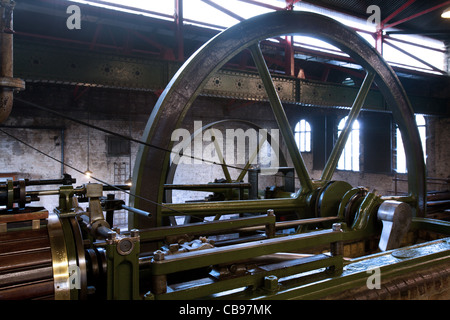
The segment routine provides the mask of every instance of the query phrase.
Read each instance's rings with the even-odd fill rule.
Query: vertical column
[[[293,36],[286,36],[285,39],[286,42],[285,47],[285,71],[287,76],[295,77],[295,71],[294,52],[294,48],[293,44],[294,40]],[[293,10],[293,0],[286,0],[286,10]]]
[[[446,41],[445,44],[446,48],[445,59],[445,69],[448,75],[449,74],[450,76],[450,41]]]
[[[382,55],[383,55],[383,30],[382,28],[378,28],[376,32],[376,38],[375,47],[378,52]]]
[[[13,90],[22,90],[25,88],[25,84],[23,80],[13,78],[13,11],[15,4],[15,2],[11,0],[1,0],[0,5],[0,123],[4,122],[8,117],[11,111],[13,102]]]
[[[178,61],[184,61],[184,45],[183,24],[183,0],[174,0],[175,2],[175,9],[174,18],[176,26],[176,37],[177,57]]]

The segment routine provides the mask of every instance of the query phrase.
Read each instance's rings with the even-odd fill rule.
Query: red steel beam
[[[295,76],[295,69],[294,48],[294,40],[293,36],[285,36],[285,74],[292,77]],[[293,10],[293,8],[295,1],[293,0],[285,0],[286,6],[286,10]]]
[[[450,1],[446,1],[446,2],[440,4],[425,10],[406,18],[400,20],[385,26],[384,27],[385,29],[393,27],[405,22],[433,11],[445,6],[450,5]]]
[[[381,22],[381,27],[383,30],[383,26],[393,18],[399,14],[401,12],[408,7],[417,0],[409,0],[408,2],[404,4],[387,17]]]
[[[293,8],[294,4],[303,0],[285,0],[290,3],[283,9],[287,10]]]
[[[103,25],[102,24],[98,24],[95,31],[93,38],[90,45],[90,50],[91,50],[95,47],[97,40],[98,35],[100,34],[101,30],[103,27]]]
[[[413,3],[417,0],[408,0],[406,3],[401,6],[382,21],[380,23],[374,36],[375,36],[375,48],[382,56],[383,54],[383,44],[384,40],[383,29],[385,28],[385,24],[391,20],[393,18],[403,11]]]
[[[376,31],[374,35],[375,39],[375,48],[382,56],[383,54],[383,46],[384,38],[382,29],[380,29]]]
[[[286,36],[285,39],[285,69],[286,75],[290,76],[294,76],[295,74],[295,64],[294,53],[293,36]]]

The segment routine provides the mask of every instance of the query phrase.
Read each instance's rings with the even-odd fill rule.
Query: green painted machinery
[[[157,102],[148,121],[136,161],[129,205],[103,194],[112,187],[100,184],[89,184],[75,188],[68,182],[58,190],[32,193],[26,191],[26,182],[0,185],[2,205],[7,207],[1,227],[0,242],[32,240],[23,242],[24,250],[6,246],[3,253],[10,261],[3,274],[11,275],[0,287],[0,299],[16,298],[19,292],[29,292],[29,298],[153,300],[199,299],[344,299],[363,297],[372,299],[427,298],[449,298],[447,286],[430,286],[437,281],[443,285],[449,276],[450,242],[450,222],[426,218],[426,186],[423,154],[410,103],[396,75],[379,54],[354,31],[329,18],[311,13],[286,11],[270,13],[244,21],[224,31],[205,44],[179,69]],[[264,169],[248,162],[239,168],[222,160],[215,163],[222,175],[204,183],[174,184],[175,167],[171,161],[173,146],[172,133],[180,128],[196,98],[217,71],[242,50],[250,50],[259,79],[258,89],[262,88],[275,118],[286,154],[281,153],[275,175],[282,178],[283,185],[258,191]],[[334,45],[346,53],[366,71],[366,76],[350,109],[347,122],[337,140],[319,179],[312,179],[297,147],[291,127],[259,45],[262,40],[290,34],[313,36]],[[347,182],[332,179],[353,123],[362,109],[369,90],[375,84],[383,95],[402,134],[407,160],[409,194],[402,196],[379,195],[371,186],[353,186]],[[60,195],[60,205],[54,212],[26,207],[28,197],[46,194]],[[18,257],[38,250],[45,251],[49,259],[42,261],[35,257],[32,265],[47,271],[44,279],[27,269]],[[208,199],[178,203],[171,197],[174,189],[214,193]],[[119,208],[130,211],[128,231],[112,229],[110,215]],[[88,210],[80,210],[77,201],[88,201]],[[277,147],[275,137],[266,138],[273,149]],[[210,130],[220,123],[204,125],[200,130]],[[45,280],[47,291],[36,289]],[[234,120],[256,128],[246,120]],[[13,220],[20,214],[25,214],[20,221]],[[33,245],[39,238],[43,246]],[[114,190],[127,188],[114,185]],[[431,234],[436,240],[428,241]]]

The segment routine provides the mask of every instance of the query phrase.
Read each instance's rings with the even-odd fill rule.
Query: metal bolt
[[[137,229],[133,229],[131,230],[130,231],[130,236],[133,237],[139,237],[139,230]]]
[[[155,300],[155,298],[154,294],[150,291],[144,294],[144,300]]]
[[[244,274],[247,270],[245,266],[241,265],[236,265],[234,264],[229,267],[230,272],[234,274]]]
[[[265,226],[266,237],[271,238],[275,237],[275,231],[276,233],[275,227],[275,223],[270,223]],[[275,216],[274,211],[273,209],[268,209],[267,212],[267,216],[269,217],[273,217]]]
[[[264,279],[264,288],[269,291],[276,291],[278,288],[278,278],[274,275],[269,275],[271,276],[266,276]]]
[[[343,243],[342,241],[338,241],[336,242],[330,243],[330,252],[332,256],[344,255],[343,254]],[[340,223],[333,223],[332,228],[333,231],[336,232],[342,232],[342,224]]]
[[[116,233],[113,231],[108,231],[108,237],[106,239],[110,241],[114,241],[116,238],[117,233]]]
[[[169,249],[170,252],[174,253],[178,251],[179,249],[179,245],[177,244],[170,244]]]
[[[95,294],[96,290],[97,289],[93,286],[87,286],[87,294],[90,295]]]
[[[156,261],[160,261],[164,260],[165,255],[164,254],[161,250],[158,250],[154,252],[154,260]]]

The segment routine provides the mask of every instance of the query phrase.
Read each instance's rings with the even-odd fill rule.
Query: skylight
[[[183,12],[184,24],[198,25],[219,30],[223,30],[237,23],[241,20],[246,19],[265,13],[273,11],[277,8],[284,9],[286,5],[284,1],[270,0],[229,0],[225,1],[211,0],[183,0]],[[445,47],[443,42],[420,36],[391,34],[383,44],[383,56],[391,65],[413,70],[424,72],[440,74],[445,70]],[[123,0],[70,0],[68,1],[93,5],[121,11],[173,21],[175,9],[174,1],[140,0],[127,1]],[[293,10],[312,12],[328,16],[354,29],[373,46],[375,46],[375,40],[373,35],[376,30],[375,25],[369,23],[365,20],[310,4],[301,1],[296,3]],[[294,36],[294,44],[299,47],[340,56],[348,56],[337,48],[320,40],[303,36]],[[412,58],[412,54],[419,59]]]

